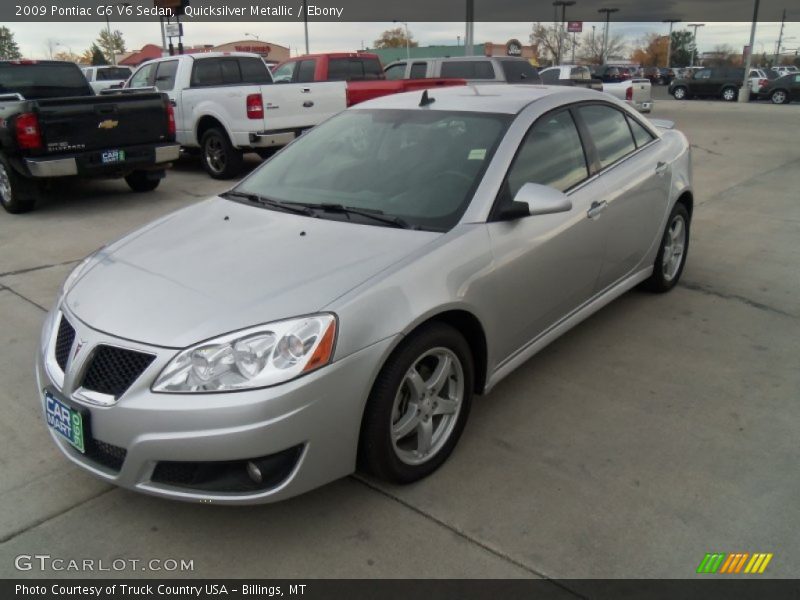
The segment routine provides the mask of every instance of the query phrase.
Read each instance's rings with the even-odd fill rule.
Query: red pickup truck
[[[277,65],[272,72],[274,83],[307,83],[327,81],[347,81],[347,106],[389,94],[419,90],[443,86],[465,85],[466,81],[462,79],[436,78],[405,80],[386,80],[378,55],[367,53],[328,53],[324,54],[311,54],[292,58]]]

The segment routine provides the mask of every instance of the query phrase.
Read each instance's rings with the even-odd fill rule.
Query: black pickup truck
[[[169,162],[178,159],[179,147],[175,142],[175,123],[173,110],[166,95],[156,91],[118,92],[96,96],[77,64],[58,61],[0,61],[0,203],[10,214],[31,211],[43,191],[43,182],[49,178],[68,177],[124,177],[131,189],[138,192],[150,191],[156,188]]]

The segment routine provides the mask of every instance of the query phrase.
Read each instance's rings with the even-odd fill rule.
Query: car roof
[[[423,94],[422,90],[384,96],[356,105],[354,110],[371,108],[388,109],[419,109],[516,114],[532,103],[547,97],[563,94],[565,103],[586,100],[597,100],[602,98],[596,90],[564,86],[548,86],[533,84],[474,84],[463,86],[451,86],[427,90],[428,97],[436,101],[427,108],[419,106]]]

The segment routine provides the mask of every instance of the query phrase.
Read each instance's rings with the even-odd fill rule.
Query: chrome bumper
[[[43,178],[58,177],[78,175],[79,173],[77,157],[65,157],[67,158],[50,159],[52,158],[39,159],[33,158],[25,159],[25,164],[32,177]],[[162,165],[177,160],[180,155],[180,146],[177,144],[163,144],[155,147],[154,160],[154,165]],[[125,167],[124,163],[108,165],[110,167]],[[145,169],[150,165],[139,165]]]

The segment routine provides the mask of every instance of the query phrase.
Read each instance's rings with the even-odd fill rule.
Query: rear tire
[[[771,95],[770,99],[773,104],[789,104],[789,97],[788,93],[783,90],[774,90]]]
[[[684,87],[680,86],[675,88],[674,87],[672,94],[675,100],[684,100],[688,99],[688,90]]]
[[[365,409],[359,442],[359,468],[390,482],[408,484],[430,475],[446,461],[456,445],[469,415],[474,382],[473,358],[469,347],[463,336],[455,328],[443,323],[432,323],[409,335],[398,347],[386,362],[376,380]]]
[[[14,170],[5,156],[0,155],[0,203],[8,213],[17,214],[28,212],[34,209],[40,192],[38,182],[21,175]]]
[[[669,291],[678,283],[685,265],[689,247],[690,233],[690,218],[686,205],[677,202],[671,213],[661,240],[660,248],[655,261],[652,275],[641,284],[643,288],[656,293],[663,293]]]
[[[148,177],[148,173],[145,171],[135,171],[124,177],[131,190],[138,193],[151,191],[157,188],[160,183],[160,178]]]
[[[241,173],[243,166],[243,155],[241,151],[233,147],[225,131],[218,128],[211,128],[204,133],[201,140],[201,160],[203,168],[214,179],[232,179]]]
[[[722,90],[722,99],[727,102],[735,102],[738,98],[738,93],[736,88],[732,87],[727,87]]]

